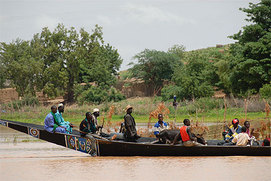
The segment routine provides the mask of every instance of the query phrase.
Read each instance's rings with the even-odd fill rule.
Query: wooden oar
[[[103,121],[101,129],[101,132],[104,125],[104,118],[103,116]]]

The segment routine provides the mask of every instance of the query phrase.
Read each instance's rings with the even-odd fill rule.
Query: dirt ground
[[[0,104],[4,104],[12,101],[19,100],[21,99],[18,94],[14,88],[6,88],[4,89],[0,89]],[[64,102],[64,98],[61,96],[62,97],[57,97],[54,99],[50,99],[41,92],[37,92],[36,94],[38,99],[40,103],[45,104],[54,104],[62,102]]]
[[[0,103],[7,103],[11,101],[18,100],[19,98],[18,94],[14,88],[6,88],[4,89],[0,89]]]

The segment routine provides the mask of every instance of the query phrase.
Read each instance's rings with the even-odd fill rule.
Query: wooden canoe
[[[271,147],[255,146],[247,146],[243,147],[237,146],[219,146],[215,144],[208,144],[207,146],[189,147],[185,147],[181,145],[155,144],[150,143],[155,139],[153,138],[141,138],[136,142],[127,142],[120,140],[109,140],[105,138],[99,137],[95,137],[92,139],[80,136],[79,132],[73,130],[73,134],[51,133],[45,131],[43,125],[38,125],[0,119],[0,125],[5,126],[43,140],[72,149],[86,153],[92,156],[238,156],[271,156]],[[207,143],[215,143],[220,141],[216,140],[209,141],[207,139]]]

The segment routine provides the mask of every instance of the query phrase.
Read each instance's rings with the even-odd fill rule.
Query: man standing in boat
[[[180,129],[180,133],[177,135],[176,135],[174,140],[172,144],[174,145],[177,141],[180,137],[182,141],[184,146],[188,147],[195,146],[202,146],[202,144],[198,143],[197,141],[196,143],[196,138],[192,136],[190,125],[190,120],[188,119],[184,119],[183,124],[184,122],[184,127],[183,125]]]
[[[136,124],[134,119],[132,115],[131,114],[133,109],[132,106],[128,105],[126,108],[126,115],[124,117],[125,130],[124,135],[126,141],[132,142],[136,142],[137,139],[141,137],[137,135]]]
[[[57,108],[54,104],[51,108],[51,112],[47,115],[44,121],[44,126],[45,130],[52,133],[57,132],[62,133],[66,133],[66,128],[62,126],[61,127],[56,117]]]
[[[64,112],[64,106],[61,102],[58,106],[58,109],[55,115],[58,122],[60,126],[62,126],[66,128],[66,133],[70,134],[71,132],[72,134],[72,129],[73,125],[69,122],[64,120],[64,117],[63,119],[62,115]]]

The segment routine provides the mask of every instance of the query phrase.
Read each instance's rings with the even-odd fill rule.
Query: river
[[[83,153],[72,150],[53,144],[35,139],[25,134],[0,126],[0,181],[35,180],[98,180],[108,181],[123,180],[177,180],[209,180],[242,180],[271,181],[271,157],[255,157],[239,156],[217,157],[91,157]]]

